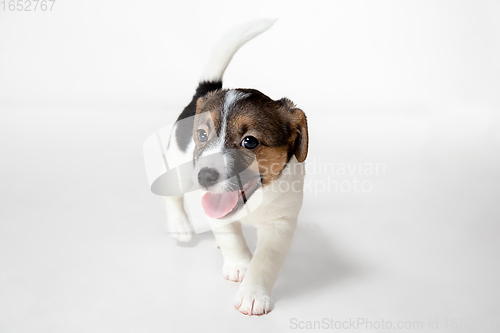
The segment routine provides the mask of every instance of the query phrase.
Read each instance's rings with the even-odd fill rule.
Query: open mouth
[[[255,177],[242,186],[240,185],[240,189],[235,191],[219,193],[211,192],[206,192],[203,196],[201,202],[205,213],[208,217],[216,219],[226,217],[236,212],[243,206],[258,187],[260,177]]]

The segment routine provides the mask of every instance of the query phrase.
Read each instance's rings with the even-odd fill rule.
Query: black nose
[[[200,170],[198,176],[198,180],[201,186],[208,187],[214,185],[219,177],[219,174],[217,170],[211,168],[205,167]]]

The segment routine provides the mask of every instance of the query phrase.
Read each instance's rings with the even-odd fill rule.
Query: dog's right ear
[[[207,95],[205,95],[203,96],[198,98],[196,104],[196,114],[200,113],[201,109],[202,110],[206,103],[208,99]]]
[[[215,91],[211,91],[202,96],[197,99],[196,104],[196,112],[197,114],[201,112],[210,101],[215,101],[214,96],[218,97],[215,95],[221,91],[219,90],[213,90]]]

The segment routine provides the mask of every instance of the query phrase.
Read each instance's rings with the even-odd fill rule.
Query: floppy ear
[[[302,110],[297,108],[289,110],[292,118],[292,123],[296,132],[297,136],[294,142],[294,154],[299,162],[304,162],[307,156],[308,150],[308,129],[306,116]]]
[[[209,103],[212,98],[218,94],[222,93],[221,92],[221,91],[217,89],[217,90],[210,91],[205,94],[201,96],[196,99],[196,113],[199,113],[205,107],[207,103]]]
[[[203,108],[206,103],[208,99],[206,96],[206,95],[198,98],[196,102],[196,113],[199,113],[202,108]]]

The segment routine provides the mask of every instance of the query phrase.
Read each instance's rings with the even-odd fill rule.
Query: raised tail
[[[265,19],[250,22],[235,28],[220,40],[212,52],[202,75],[195,93],[190,102],[179,116],[177,120],[178,122],[175,131],[177,144],[181,151],[186,151],[190,142],[192,141],[193,119],[196,112],[196,103],[198,99],[208,93],[222,88],[222,78],[225,71],[232,58],[239,48],[247,42],[270,28],[275,23],[276,19]],[[190,121],[180,121],[190,117]]]
[[[232,30],[227,34],[217,43],[210,56],[199,82],[221,82],[225,71],[235,53],[246,43],[267,30],[275,23],[277,19],[263,19],[261,20],[253,21],[237,27]]]

